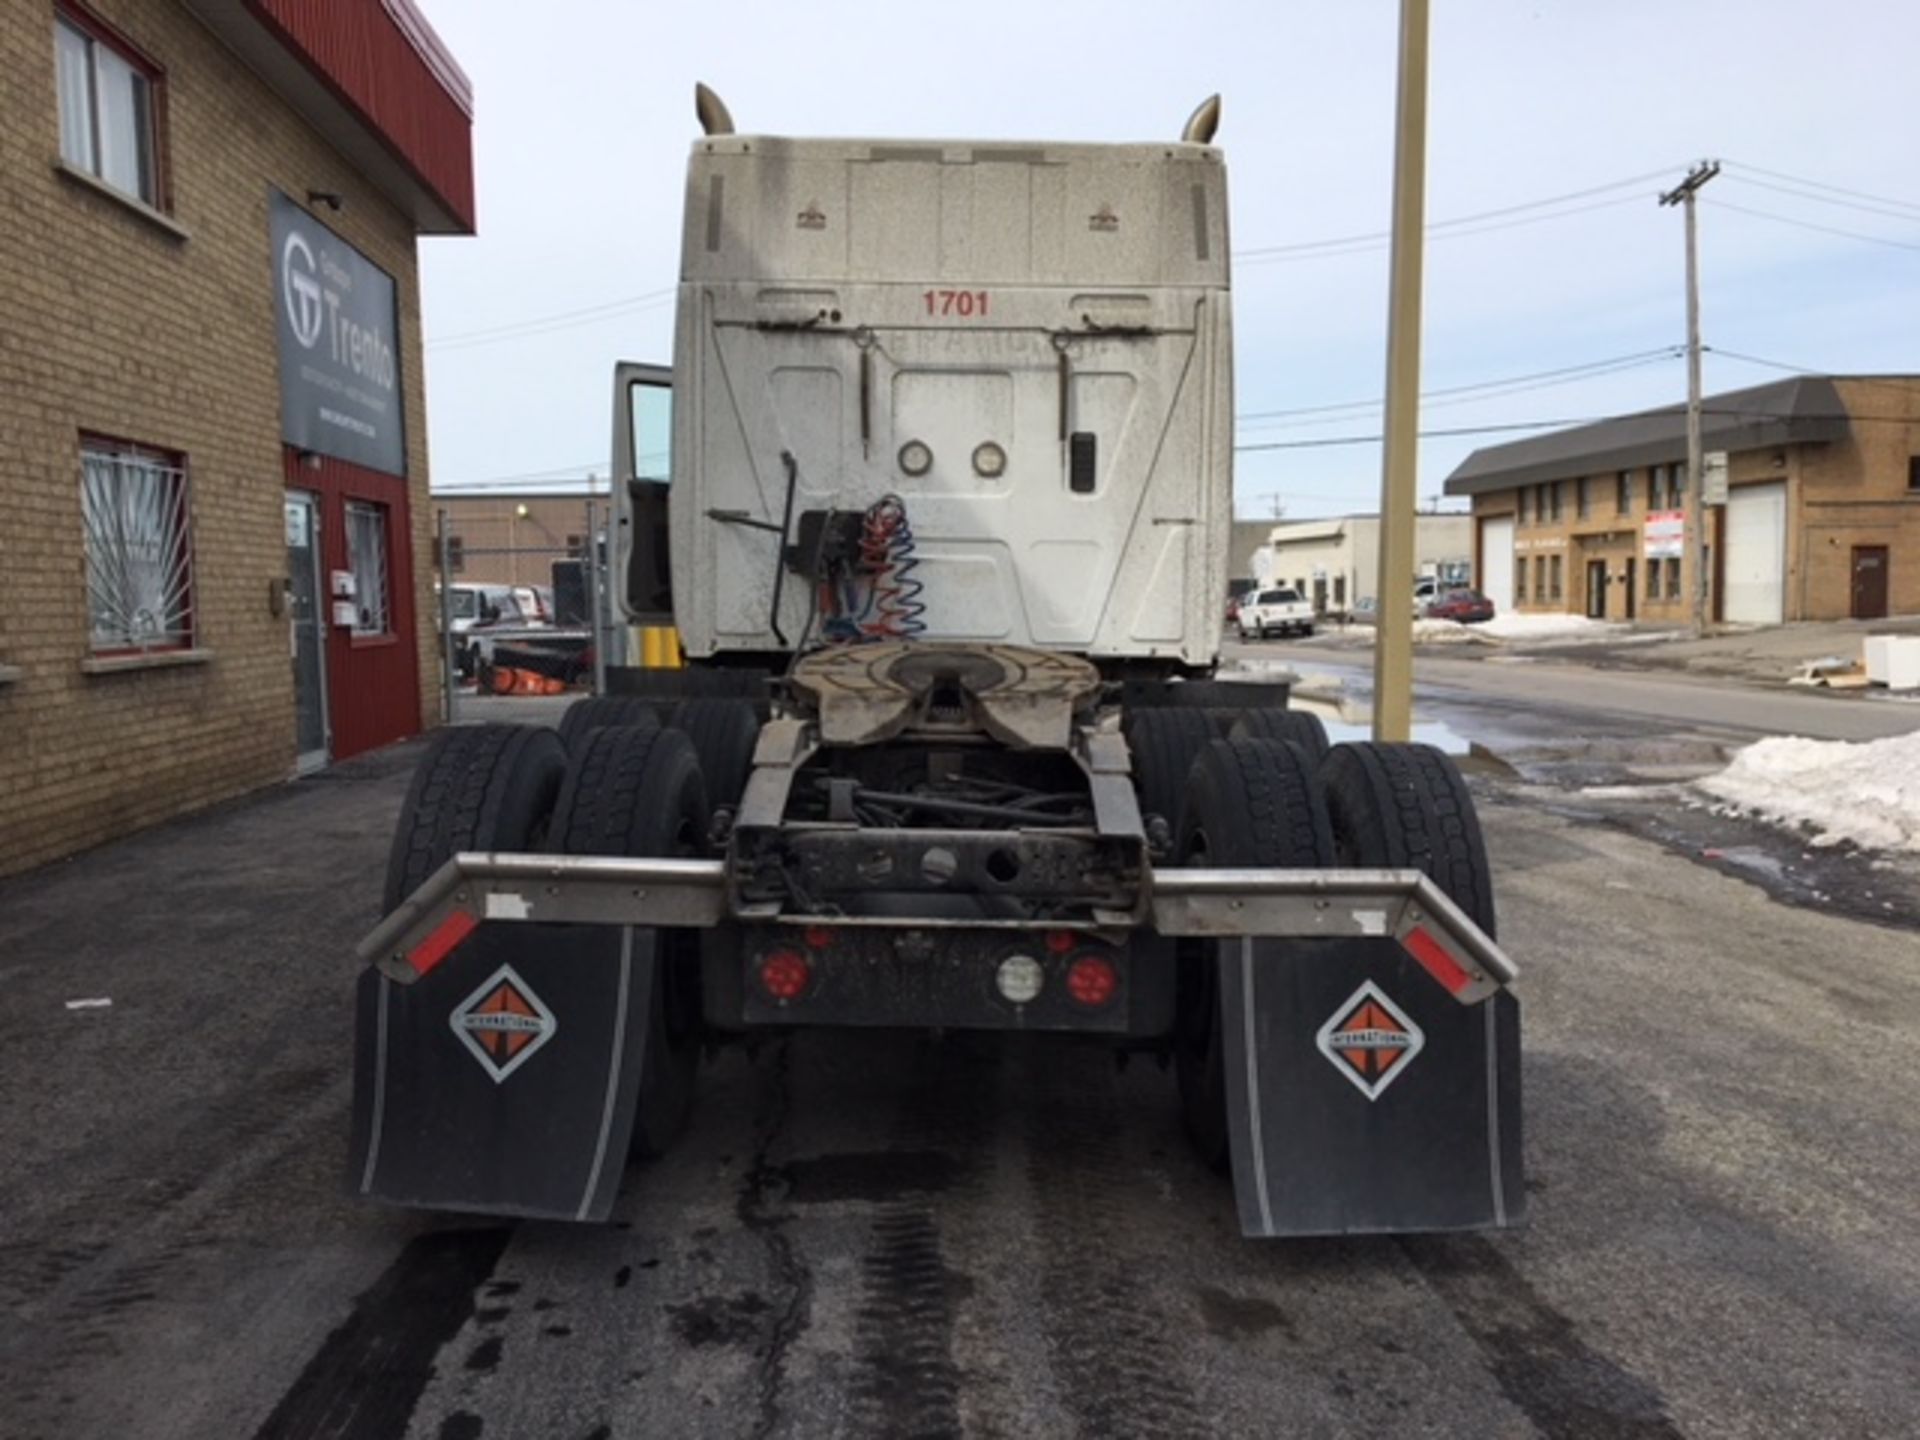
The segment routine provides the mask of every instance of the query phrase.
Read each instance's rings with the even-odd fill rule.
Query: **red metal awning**
[[[182,0],[189,9],[426,233],[471,234],[475,224],[471,136],[472,92],[468,79],[411,0]]]

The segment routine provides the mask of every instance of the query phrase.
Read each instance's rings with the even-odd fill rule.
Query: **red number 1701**
[[[927,315],[956,316],[963,318],[984,317],[988,313],[989,293],[984,291],[928,290],[923,295]]]

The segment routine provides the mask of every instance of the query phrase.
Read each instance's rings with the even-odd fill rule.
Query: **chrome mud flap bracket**
[[[653,997],[654,933],[629,926],[477,924],[456,910],[438,933],[454,939],[445,953],[407,983],[369,965],[358,982],[351,1185],[361,1194],[395,1204],[443,1210],[589,1221],[608,1217],[627,1161]]]
[[[1417,872],[1217,872],[1156,876],[1156,924],[1182,933],[1215,935],[1231,1157],[1241,1230],[1249,1237],[1485,1230],[1523,1222],[1519,1002],[1507,987],[1516,974],[1505,954]]]

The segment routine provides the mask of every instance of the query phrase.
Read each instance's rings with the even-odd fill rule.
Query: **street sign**
[[[1703,503],[1709,506],[1726,505],[1728,497],[1728,452],[1708,452],[1703,457],[1702,481],[1703,491]]]

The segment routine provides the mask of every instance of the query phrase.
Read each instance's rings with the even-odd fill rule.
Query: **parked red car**
[[[1484,594],[1468,589],[1460,589],[1445,593],[1426,607],[1426,618],[1450,620],[1465,623],[1477,623],[1491,620],[1495,613],[1495,606]]]

